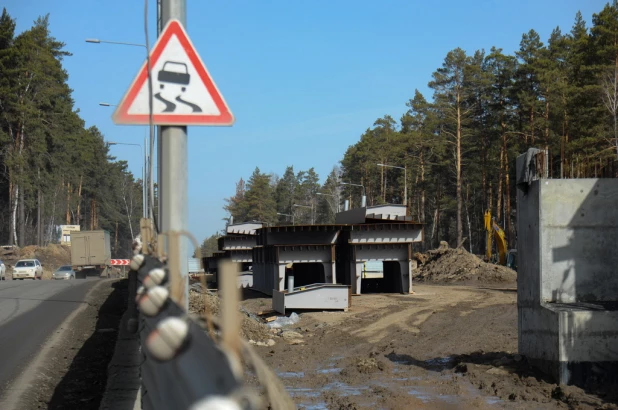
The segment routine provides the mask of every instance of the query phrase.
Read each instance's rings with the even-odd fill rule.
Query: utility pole
[[[147,146],[146,137],[144,137],[143,147],[143,152],[144,156],[143,161],[144,161],[142,175],[142,181],[143,203],[143,218],[148,218],[149,212],[148,190],[148,179],[147,175],[148,169]]]
[[[188,172],[187,159],[188,155],[187,140],[187,126],[161,126],[159,130],[157,145],[159,155],[158,159],[159,177],[159,228],[161,232],[172,231],[188,231]],[[177,19],[186,29],[186,0],[160,0],[160,27],[164,27],[171,19]],[[180,248],[177,254],[180,266],[180,273],[184,286],[184,308],[188,310],[188,248],[186,238],[182,237],[178,242]]]

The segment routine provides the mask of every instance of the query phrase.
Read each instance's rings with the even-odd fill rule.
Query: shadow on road
[[[79,347],[79,342],[69,342],[64,348],[73,350],[79,348],[67,372],[56,387],[47,409],[98,409],[106,387],[108,365],[114,353],[119,323],[127,305],[128,291],[128,280],[119,280],[108,284],[114,289],[96,312],[93,308],[83,317],[77,320],[84,323],[75,323],[76,326],[83,326],[86,333],[88,319],[96,322],[95,332]],[[79,335],[79,330],[73,333]]]

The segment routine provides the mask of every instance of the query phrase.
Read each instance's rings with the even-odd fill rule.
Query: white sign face
[[[178,114],[219,115],[220,112],[182,46],[176,36],[172,36],[170,40],[157,62],[152,66],[153,94],[153,113],[158,114],[168,113]],[[128,115],[149,115],[148,88],[147,80],[142,86],[134,101],[128,109]]]
[[[177,20],[171,20],[161,34],[150,55],[152,85],[153,123],[160,125],[232,125],[234,118],[183,28]],[[147,61],[142,68],[114,113],[113,119],[116,124],[149,124],[149,95]]]

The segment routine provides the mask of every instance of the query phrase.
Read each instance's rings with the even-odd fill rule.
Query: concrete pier
[[[526,172],[534,169],[534,163],[542,153],[532,156],[522,155],[517,159],[518,291],[519,352],[527,357],[532,364],[554,377],[557,383],[583,385],[592,382],[615,381],[618,374],[618,201],[618,179],[548,179],[535,172]]]

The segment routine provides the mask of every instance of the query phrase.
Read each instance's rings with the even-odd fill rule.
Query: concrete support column
[[[361,294],[361,286],[363,266],[363,262],[357,262],[353,264],[352,268],[353,278],[352,276],[353,286],[353,293],[357,294]]]
[[[399,261],[400,267],[401,277],[403,289],[402,288],[402,293],[412,293],[413,289],[412,278],[412,273],[417,261],[411,260],[409,261]]]
[[[334,261],[332,262],[331,263],[332,283],[335,284],[337,283],[336,264],[335,261]]]
[[[286,264],[280,264],[282,263],[278,264],[277,274],[275,282],[275,289],[276,289],[280,291],[284,291],[286,288],[285,278],[286,268]]]

